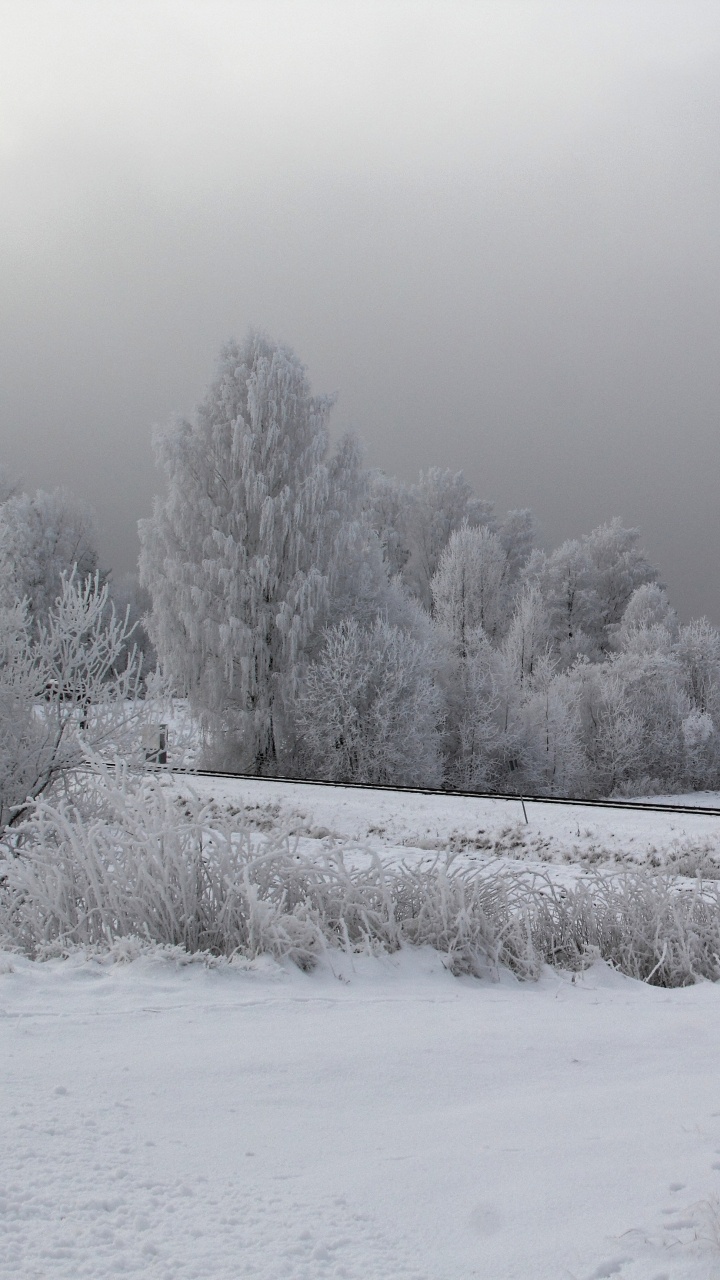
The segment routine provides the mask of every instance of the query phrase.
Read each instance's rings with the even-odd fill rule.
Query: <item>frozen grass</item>
[[[489,975],[505,965],[521,978],[536,978],[545,964],[579,970],[599,956],[627,975],[659,985],[677,986],[720,977],[720,885],[702,880],[680,887],[675,877],[641,870],[588,879],[572,888],[561,888],[547,876],[510,869],[467,869],[447,854],[425,869],[386,865],[372,849],[327,841],[313,858],[301,856],[293,839],[276,831],[260,832],[235,811],[178,791],[161,778],[134,778],[119,764],[114,772],[100,766],[88,779],[82,803],[40,801],[20,834],[21,842],[6,864],[0,884],[0,942],[37,957],[58,954],[76,947],[109,948],[120,939],[136,938],[194,953],[255,958],[265,953],[310,969],[324,949],[341,947],[349,951],[393,951],[405,945],[433,947],[444,955],[453,974]]]

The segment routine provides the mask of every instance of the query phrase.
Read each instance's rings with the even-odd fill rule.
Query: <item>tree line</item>
[[[254,331],[243,344],[229,343],[221,354],[217,375],[192,419],[179,421],[155,441],[166,488],[149,519],[141,522],[140,579],[152,599],[146,625],[166,677],[188,698],[203,730],[206,761],[241,771],[355,781],[565,794],[607,794],[717,787],[720,783],[720,635],[705,619],[682,626],[640,545],[639,532],[615,520],[548,553],[536,547],[534,518],[526,509],[497,517],[491,504],[476,497],[461,473],[431,468],[412,486],[364,467],[358,444],[348,436],[331,450],[327,427],[333,400],[312,395],[304,366],[290,349]]]
[[[188,699],[202,732],[205,763],[252,773],[497,791],[601,795],[720,787],[720,634],[705,618],[681,625],[634,530],[612,521],[547,553],[538,547],[532,513],[517,509],[500,518],[459,473],[431,467],[412,485],[364,467],[359,444],[348,436],[331,449],[328,428],[332,398],[312,396],[304,366],[291,349],[255,332],[223,349],[216,377],[193,418],[177,422],[155,441],[166,490],[141,525],[140,578],[113,584],[99,565],[92,515],[84,503],[63,492],[24,494],[0,475],[0,737],[6,746],[0,766],[0,802],[18,806],[33,789],[25,775],[32,759],[47,761],[76,759],[78,718],[63,704],[68,626],[75,628],[72,671],[81,669],[88,644],[95,653],[94,698],[124,696],[119,677],[130,664],[127,688],[142,696],[145,675],[158,663],[167,686]],[[48,712],[38,718],[30,704],[56,687],[55,725],[62,725],[62,752],[55,747]]]

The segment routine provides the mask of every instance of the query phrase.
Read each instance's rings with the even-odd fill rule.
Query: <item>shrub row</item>
[[[522,978],[537,978],[544,964],[578,970],[599,956],[625,974],[657,985],[676,986],[720,977],[720,886],[698,880],[685,887],[673,877],[641,871],[580,879],[574,887],[562,888],[550,877],[513,869],[469,868],[450,854],[426,869],[388,865],[369,849],[324,843],[318,856],[303,855],[291,837],[251,830],[242,818],[190,793],[182,796],[164,779],[136,779],[120,765],[114,773],[100,767],[83,788],[83,800],[40,801],[21,830],[0,878],[0,942],[34,956],[57,954],[79,946],[112,946],[118,939],[134,937],[195,952],[252,958],[266,953],[310,969],[326,947],[390,952],[406,945],[434,947],[454,974],[490,975],[503,965]]]

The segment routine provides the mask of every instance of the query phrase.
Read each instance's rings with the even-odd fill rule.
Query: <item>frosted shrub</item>
[[[404,921],[403,937],[409,941],[430,945],[447,954],[452,972],[481,973],[488,965],[508,967],[521,977],[538,977],[543,964],[570,970],[583,969],[600,957],[625,975],[654,985],[672,987],[688,985],[701,978],[720,979],[720,892],[716,884],[698,883],[680,888],[673,876],[639,873],[622,876],[596,876],[568,890],[555,885],[549,876],[512,871],[452,873],[440,868],[418,879],[417,916]]]
[[[526,893],[532,917],[533,944],[546,962],[571,969],[584,964],[595,954],[628,976],[656,985],[672,987],[688,985],[701,978],[716,980],[720,977],[720,893],[715,881],[712,885],[697,881],[690,887],[680,886],[672,876],[641,873],[592,878],[571,891],[562,891],[543,878],[542,892],[529,888]]]
[[[155,942],[229,955],[238,951],[250,957],[267,953],[308,966],[327,940],[357,946],[370,939],[389,948],[399,945],[385,873],[377,860],[364,872],[347,872],[340,852],[332,850],[312,863],[299,857],[288,836],[258,836],[248,825],[191,794],[181,797],[160,778],[132,778],[120,763],[115,774],[100,766],[86,788],[81,810],[69,801],[37,803],[31,818],[18,830],[18,855],[6,862],[0,907],[0,929],[11,943],[32,952],[78,945],[100,945],[114,938],[137,935]]]
[[[368,850],[324,844],[312,857],[302,855],[288,836],[254,831],[241,817],[190,794],[181,796],[166,778],[133,778],[120,763],[113,773],[99,764],[84,790],[82,809],[67,798],[56,804],[41,798],[18,834],[18,843],[0,875],[0,941],[36,956],[61,953],[78,946],[112,948],[118,940],[134,938],[196,952],[253,958],[266,953],[310,969],[324,949],[338,946],[350,951],[394,951],[403,945],[430,946],[442,953],[451,972],[483,976],[504,965],[523,978],[538,977],[544,963],[571,969],[583,968],[600,956],[631,977],[671,987],[720,976],[720,888],[702,881],[681,888],[673,877],[644,874],[589,879],[571,890],[560,889],[549,877],[491,868],[466,869],[450,856],[425,869],[388,866]]]
[[[267,952],[308,964],[320,938],[307,906],[307,897],[296,883],[297,871],[285,842],[276,841],[256,851],[250,831],[235,827],[210,804],[180,797],[158,779],[133,780],[120,765],[117,779],[102,771],[92,779],[81,812],[66,799],[57,804],[41,801],[21,831],[21,854],[9,863],[6,874],[2,918],[10,939],[31,952],[60,946],[95,945],[119,937],[136,935],[155,942],[227,954],[240,948],[249,956]],[[284,863],[285,876],[278,876],[277,861]]]
[[[447,956],[447,966],[455,975],[468,974],[479,977],[502,966],[508,967],[523,978],[539,977],[542,959],[534,944],[525,914],[514,909],[513,896],[514,877],[502,875],[487,876],[454,867],[450,858],[429,869],[415,872],[408,867],[401,868],[395,875],[392,886],[396,916],[399,922],[402,940],[417,946],[430,946]]]
[[[421,872],[386,867],[373,853],[352,849],[357,865],[347,866],[343,848],[328,846],[311,860],[300,855],[288,836],[256,833],[239,818],[191,794],[180,796],[163,778],[133,778],[120,763],[114,773],[99,764],[83,793],[82,810],[67,799],[55,804],[41,799],[19,833],[15,856],[6,863],[0,896],[0,932],[5,942],[39,956],[78,946],[109,946],[118,938],[136,936],[148,941],[226,955],[287,957],[307,969],[328,944],[352,950],[395,950],[405,942],[436,947],[446,953],[452,971],[480,973],[497,964],[510,964],[527,976],[538,968],[526,955],[526,930],[518,946],[518,922],[511,917],[504,885],[454,871],[451,863]]]

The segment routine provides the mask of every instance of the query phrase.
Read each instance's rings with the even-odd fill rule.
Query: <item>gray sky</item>
[[[706,613],[720,623],[720,308],[720,6],[716,0],[471,0],[258,3],[4,0],[0,5],[0,458],[31,487],[64,484],[96,506],[104,561],[122,572],[137,559],[136,520],[148,512],[159,481],[151,462],[151,426],[192,410],[210,379],[221,343],[255,323],[290,343],[307,364],[315,390],[340,392],[333,422],[363,437],[370,462],[410,480],[430,464],[462,468],[479,493],[499,506],[532,506],[549,546],[617,514],[640,529],[682,615]]]

